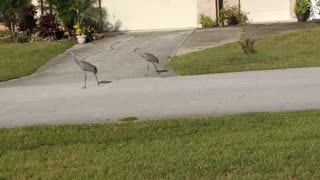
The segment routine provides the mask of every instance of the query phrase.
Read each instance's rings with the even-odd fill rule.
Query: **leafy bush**
[[[19,31],[21,31],[25,32],[29,35],[31,35],[36,27],[37,26],[36,21],[37,23],[37,19],[35,17],[36,13],[37,15],[36,7],[33,5],[30,6],[26,8],[22,9],[21,14],[21,18],[20,22],[18,26]]]
[[[203,15],[201,15],[201,17],[200,22],[203,28],[211,28],[215,27],[215,23],[212,19],[211,17]]]
[[[41,16],[40,15],[39,26],[40,35],[43,37],[49,37],[53,39],[55,39],[56,33],[61,31],[60,26],[56,21],[55,16],[50,14],[45,14]]]
[[[85,28],[84,31],[84,35],[86,35],[86,42],[90,42],[94,40],[93,33],[95,32],[94,28],[88,27],[89,28]]]
[[[29,43],[31,39],[31,36],[27,34],[23,33],[19,33],[18,35],[17,33],[16,42],[19,43]]]
[[[295,9],[295,13],[298,14],[303,14],[310,10],[311,4],[309,0],[296,0]]]
[[[247,39],[242,42],[240,41],[239,43],[241,46],[245,54],[250,54],[255,53],[254,45],[255,41],[250,39]]]
[[[4,38],[8,38],[8,37],[12,36],[12,32],[8,31],[0,31],[0,39]]]
[[[226,20],[227,18],[227,23],[230,25],[245,24],[248,20],[247,13],[238,9],[240,8],[236,6],[231,6],[233,7],[228,7],[224,9],[224,13]]]

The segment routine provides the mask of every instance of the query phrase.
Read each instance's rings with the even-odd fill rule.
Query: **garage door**
[[[290,18],[290,0],[241,0],[241,9],[244,11],[249,12],[248,18],[249,17],[249,22],[258,22],[279,21],[288,21]]]
[[[197,0],[103,0],[103,6],[107,8],[108,12],[108,21],[113,24],[121,25],[119,30],[134,30],[153,29],[172,28],[197,27]]]

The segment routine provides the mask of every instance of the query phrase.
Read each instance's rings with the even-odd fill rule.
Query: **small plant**
[[[95,31],[95,29],[90,27],[86,28],[84,28],[84,35],[86,35],[86,42],[90,42],[94,40],[93,34]]]
[[[218,22],[220,26],[224,26],[226,19],[226,17],[224,9],[220,9],[219,11],[219,15]]]
[[[240,40],[239,43],[241,46],[245,54],[250,54],[255,53],[254,45],[255,41],[250,39],[247,39],[242,42]]]
[[[37,33],[32,34],[30,38],[30,42],[38,42],[42,41],[42,39],[39,32],[35,32]]]
[[[248,20],[247,13],[238,9],[240,8],[236,6],[231,6],[233,7],[229,7],[225,8],[224,13],[226,19],[229,25],[246,24]]]
[[[211,17],[203,15],[201,15],[200,22],[203,28],[211,28],[215,27],[215,23],[212,19]]]
[[[309,0],[296,0],[295,9],[295,13],[298,14],[303,14],[310,10],[311,4]]]
[[[74,31],[75,35],[80,35],[78,36],[83,35],[82,32],[83,32],[81,28],[80,29],[80,24],[78,23],[74,25],[74,28],[73,26],[75,33]]]
[[[29,43],[31,39],[31,36],[24,33],[19,33],[18,35],[17,33],[16,42],[19,43]]]

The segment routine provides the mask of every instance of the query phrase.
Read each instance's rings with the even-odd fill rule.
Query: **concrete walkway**
[[[319,23],[306,22],[304,23],[284,23],[262,24],[249,24],[245,26],[233,26],[221,28],[205,29],[196,30],[185,42],[179,49],[175,55],[179,56],[193,52],[199,51],[204,49],[211,48],[219,46],[226,44],[240,41],[241,38],[246,39],[251,38],[249,39],[254,39],[266,37],[271,35],[289,33],[293,32],[297,32],[303,30],[320,26]]]
[[[266,71],[219,74],[198,76],[178,77],[129,79],[117,81],[97,87],[90,81],[88,90],[79,88],[79,83],[60,83],[49,85],[34,85],[19,87],[12,87],[0,88],[0,127],[9,127],[26,126],[42,124],[74,124],[85,123],[108,122],[129,116],[133,116],[143,119],[160,119],[165,118],[215,115],[231,113],[268,111],[282,111],[312,109],[320,109],[320,83],[319,79],[320,73],[320,68],[307,68],[305,69],[297,69]]]
[[[204,49],[211,48],[223,45],[229,43],[236,42],[240,40],[242,32],[242,28],[237,27],[231,28],[225,27],[227,28],[217,28],[201,30],[196,30],[179,49],[176,53],[175,55],[178,56],[186,54],[193,52],[200,51]]]

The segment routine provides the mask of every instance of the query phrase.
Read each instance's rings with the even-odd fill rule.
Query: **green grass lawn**
[[[63,52],[72,46],[72,43],[68,42],[52,42],[30,43],[8,43],[0,42],[0,82],[29,75],[36,71],[39,67],[47,63],[50,59]]]
[[[62,179],[190,179],[320,179],[320,111],[305,111],[303,112],[273,113],[255,113],[183,120],[135,122],[129,122],[114,124],[59,126],[45,126],[9,129],[0,129],[0,179]]]
[[[261,39],[256,40],[255,49],[258,51],[254,54],[248,55],[244,54],[239,44],[235,43],[228,44],[220,47],[205,50],[173,58],[171,62],[168,65],[181,75],[186,75],[207,74],[214,73],[235,72],[256,70],[277,69],[288,68],[309,67],[320,66],[320,27],[299,32],[280,35],[276,35]]]

